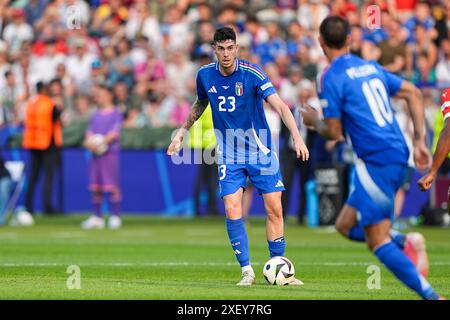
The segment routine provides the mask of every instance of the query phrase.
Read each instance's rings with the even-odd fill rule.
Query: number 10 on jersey
[[[219,103],[218,108],[219,106],[219,111],[226,112],[232,112],[234,111],[236,107],[235,104],[236,100],[234,96],[224,97],[226,96],[219,96],[218,99],[219,99]]]

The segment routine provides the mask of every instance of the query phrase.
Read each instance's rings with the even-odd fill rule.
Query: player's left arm
[[[277,93],[273,93],[266,98],[266,100],[277,112],[286,126],[289,130],[292,136],[297,157],[305,161],[309,159],[309,152],[301,136],[292,113],[289,108],[279,96]]]

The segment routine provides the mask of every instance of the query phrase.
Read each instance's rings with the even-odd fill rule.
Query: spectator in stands
[[[261,63],[264,65],[271,62],[278,62],[281,57],[287,57],[287,53],[286,42],[282,39],[278,22],[276,21],[268,21],[265,25],[266,29],[268,33],[268,41],[260,44],[255,48],[256,52],[261,58]]]
[[[435,28],[435,20],[431,14],[430,6],[429,6],[428,2],[424,0],[419,0],[415,7],[414,15],[404,23],[409,32],[409,36],[406,43],[410,44],[416,41],[415,34],[416,27],[419,25],[423,27],[426,33],[425,37],[433,40],[437,38],[438,34]]]
[[[13,72],[8,70],[4,73],[5,82],[5,86],[1,89],[0,94],[0,106],[1,110],[0,115],[0,124],[11,126],[18,126],[20,123],[20,104],[26,99],[25,94],[23,91],[23,87],[19,86],[16,80],[16,78]]]
[[[145,37],[151,46],[159,50],[162,41],[159,23],[157,17],[154,16],[150,10],[147,1],[143,0],[139,0],[134,2],[134,3],[130,9],[128,19],[126,24],[125,33],[128,40],[134,40],[140,37]]]
[[[442,52],[442,56],[438,63],[436,67],[436,72],[437,84],[439,88],[446,88],[450,87],[450,39],[444,39],[441,43]]]
[[[127,113],[131,106],[131,98],[129,94],[129,89],[126,84],[126,83],[122,81],[117,81],[119,82],[116,82],[113,88],[113,98],[114,104],[119,111],[126,116]]]
[[[33,199],[36,185],[41,171],[45,174],[44,180],[43,207],[44,212],[48,214],[55,214],[56,212],[52,205],[53,185],[53,178],[54,170],[58,167],[59,155],[59,150],[62,146],[62,130],[60,120],[61,110],[61,106],[56,105],[54,101],[50,98],[46,87],[42,82],[38,82],[36,86],[36,95],[30,98],[25,110],[23,145],[25,149],[30,150],[31,160],[31,166],[28,178],[29,183],[25,201],[25,206],[27,211],[32,214],[34,213]]]
[[[166,70],[169,89],[168,95],[180,96],[189,101],[191,101],[195,90],[195,82],[197,69],[195,64],[188,58],[187,51],[181,47],[170,48]]]
[[[415,27],[415,42],[409,45],[408,46],[408,53],[407,66],[406,70],[408,75],[413,79],[421,78],[430,79],[431,75],[420,73],[425,71],[434,72],[434,67],[436,63],[438,55],[438,51],[436,46],[432,40],[428,37],[425,28],[420,24]]]
[[[120,171],[119,163],[120,153],[120,135],[122,124],[122,115],[119,111],[113,104],[113,97],[110,88],[100,85],[95,87],[94,96],[99,108],[92,116],[86,134],[85,147],[93,153],[90,163],[90,171],[89,188],[92,193],[92,200],[95,213],[82,223],[81,227],[85,229],[104,228],[106,223],[103,218],[102,209],[103,199],[105,195],[108,199],[110,206],[111,214],[108,220],[108,227],[112,229],[118,229],[123,225],[120,216],[121,193],[119,177]],[[98,143],[93,139],[94,135],[101,135],[103,141]]]
[[[400,73],[404,70],[406,63],[406,46],[403,39],[401,31],[401,25],[399,21],[394,20],[386,26],[386,28],[388,35],[388,39],[380,42],[378,46],[378,50],[376,52],[376,58],[381,65],[387,70],[393,73]]]
[[[86,44],[86,40],[83,38],[75,38],[73,44],[71,48],[72,53],[67,57],[66,62],[67,73],[74,81],[77,89],[77,93],[85,94],[89,94],[92,85],[91,70],[92,64],[97,58],[94,54],[87,52]]]
[[[327,5],[320,0],[299,0],[298,9],[298,20],[304,29],[316,32],[318,32],[321,21],[326,18],[330,12],[330,10]]]
[[[34,35],[33,28],[26,22],[25,17],[25,11],[21,8],[12,9],[12,15],[13,21],[7,25],[3,31],[3,39],[9,43],[10,54],[14,55],[17,54],[22,45],[23,42],[29,42],[33,40]]]

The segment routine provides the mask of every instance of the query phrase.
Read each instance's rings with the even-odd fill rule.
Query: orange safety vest
[[[55,145],[58,147],[62,147],[62,130],[60,121],[54,122],[52,118],[53,110],[55,103],[50,97],[43,95],[37,95],[27,104],[25,111],[23,143],[23,147],[27,149],[41,150],[45,150],[49,148],[53,137]]]

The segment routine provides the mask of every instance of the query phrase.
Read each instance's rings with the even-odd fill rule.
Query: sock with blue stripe
[[[284,236],[282,236],[272,241],[268,240],[268,246],[271,258],[275,256],[284,256],[286,244]]]
[[[248,240],[244,224],[244,220],[241,218],[233,220],[229,219],[226,219],[226,226],[228,235],[232,248],[241,267],[244,267],[250,265],[249,251],[248,246]]]
[[[391,241],[380,246],[374,250],[374,253],[383,264],[402,282],[408,287],[414,291],[425,300],[437,300],[439,297],[430,284],[426,281],[424,277],[419,274],[413,264],[399,248],[398,246]]]

